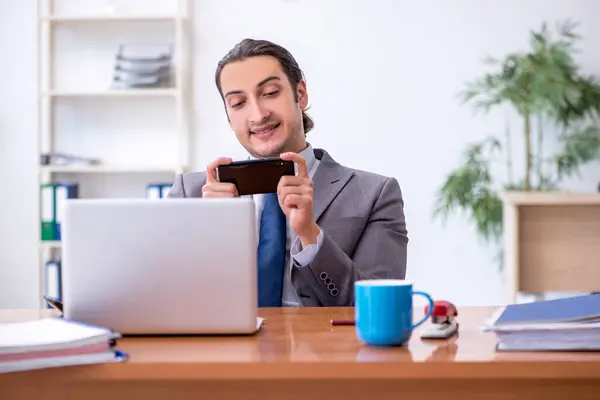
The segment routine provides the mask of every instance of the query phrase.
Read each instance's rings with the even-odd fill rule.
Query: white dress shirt
[[[294,260],[297,267],[301,268],[311,263],[318,251],[321,245],[323,236],[323,232],[321,230],[318,236],[317,244],[312,244],[295,254],[291,254],[292,245],[291,240],[291,230],[288,218],[286,218],[287,233],[285,266],[283,286],[282,302],[283,306],[301,306],[300,301],[291,281],[291,273]],[[305,158],[311,180],[318,167],[320,161],[316,159],[312,146],[308,143],[308,147],[299,154]],[[260,238],[260,225],[261,215],[264,205],[264,194],[258,194],[249,196],[254,200],[256,209],[257,233]],[[301,246],[293,246],[296,248],[301,248]]]

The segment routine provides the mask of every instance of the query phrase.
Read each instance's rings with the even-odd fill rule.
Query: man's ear
[[[302,110],[306,109],[306,108],[308,104],[308,95],[306,87],[306,83],[302,80],[298,83],[297,94],[299,106]]]

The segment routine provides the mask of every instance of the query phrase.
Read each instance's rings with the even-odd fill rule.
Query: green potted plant
[[[600,125],[597,120],[600,113],[600,83],[596,77],[583,75],[575,60],[576,44],[580,37],[574,32],[577,25],[568,20],[558,24],[552,32],[544,22],[539,30],[530,32],[530,45],[527,51],[508,54],[504,59],[487,58],[486,62],[493,70],[468,83],[460,95],[462,102],[474,104],[475,110],[487,112],[494,107],[509,105],[522,122],[521,138],[524,144],[522,171],[515,175],[510,148],[511,136],[509,131],[499,137],[488,137],[468,147],[463,156],[462,164],[450,172],[438,190],[434,210],[434,218],[446,219],[451,213],[461,211],[467,215],[475,225],[477,234],[489,243],[500,244],[502,232],[502,202],[499,195],[503,191],[541,191],[560,190],[561,182],[577,173],[583,164],[600,159]],[[492,163],[502,160],[507,170],[506,180],[496,179],[492,172]],[[553,138],[558,144],[559,150],[553,154],[544,154],[544,141]]]

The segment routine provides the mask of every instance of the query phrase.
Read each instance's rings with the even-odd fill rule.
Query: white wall
[[[482,73],[481,59],[488,54],[503,56],[526,45],[528,30],[537,27],[545,20],[552,22],[569,17],[582,22],[580,32],[583,36],[581,62],[586,72],[600,73],[600,29],[593,17],[600,14],[600,3],[593,0],[535,0],[521,1],[439,0],[426,2],[391,0],[363,1],[335,0],[263,0],[260,5],[240,0],[196,1],[195,10],[195,135],[192,143],[194,167],[201,169],[212,158],[222,155],[243,156],[228,126],[214,83],[215,62],[243,37],[267,38],[288,47],[297,58],[307,77],[311,112],[317,125],[309,137],[313,145],[326,148],[340,163],[397,177],[404,192],[410,240],[408,278],[415,280],[418,288],[461,304],[482,305],[502,303],[502,279],[492,261],[492,253],[479,243],[472,225],[460,218],[453,219],[445,228],[430,217],[436,190],[450,169],[456,166],[466,144],[492,133],[503,134],[506,121],[504,113],[475,117],[470,108],[459,105],[455,96],[465,82]],[[10,196],[2,198],[0,206],[0,307],[20,307],[35,304],[37,262],[36,177],[36,143],[33,118],[35,102],[34,57],[35,44],[34,1],[16,2],[0,0],[0,14],[8,23],[1,24],[0,47],[3,56],[10,60],[27,60],[24,64],[1,62],[0,119],[0,180],[9,184]],[[600,178],[599,165],[587,167],[582,179],[572,183],[570,187],[584,191],[594,191]],[[518,133],[518,120],[510,118],[511,128]]]
[[[37,126],[36,99],[37,78],[36,65],[36,41],[35,0],[24,1],[0,0],[0,179],[2,187],[0,201],[0,308],[21,307],[34,307],[38,305],[38,240],[37,198],[38,194],[37,167],[38,159],[36,133]]]

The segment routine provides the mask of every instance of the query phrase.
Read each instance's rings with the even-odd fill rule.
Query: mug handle
[[[413,295],[419,295],[423,296],[428,300],[429,304],[428,312],[426,314],[421,320],[416,323],[412,325],[411,330],[414,329],[426,321],[431,315],[433,311],[434,305],[433,299],[432,299],[430,295],[424,292],[420,291],[413,291]]]

